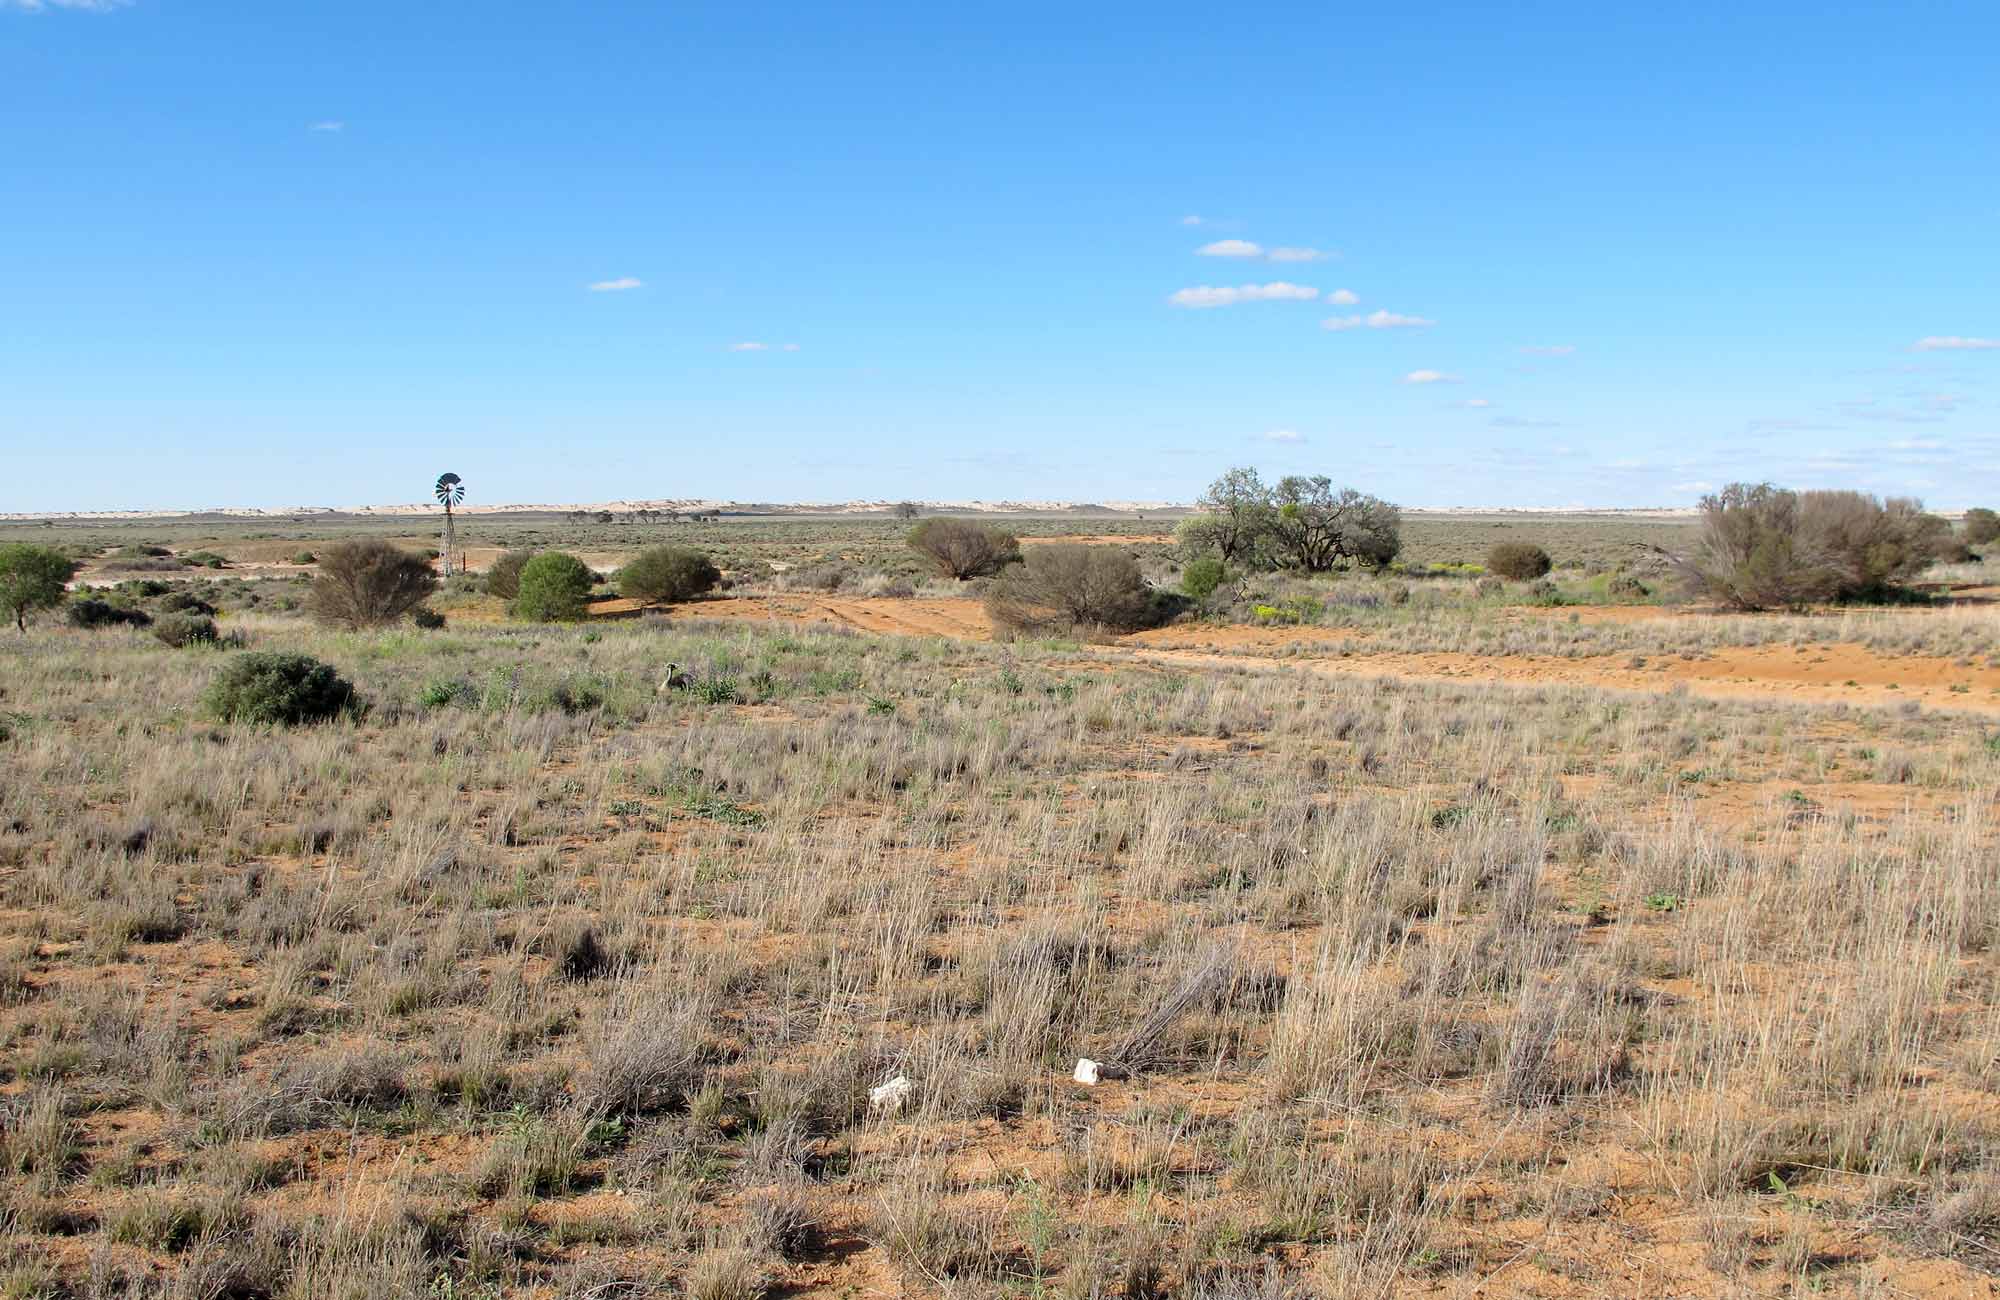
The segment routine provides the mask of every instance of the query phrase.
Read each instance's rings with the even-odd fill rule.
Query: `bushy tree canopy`
[[[1271,485],[1264,484],[1254,468],[1234,468],[1222,476],[1197,500],[1205,513],[1182,522],[1176,535],[1184,556],[1212,554],[1228,565],[1248,569],[1287,569],[1318,574],[1351,565],[1379,570],[1400,553],[1400,511],[1391,504],[1349,488],[1335,489],[1327,476],[1288,476]]]
[[[66,596],[67,584],[78,567],[68,555],[51,548],[21,543],[0,545],[0,608],[13,616],[19,630],[25,631],[26,615],[31,611],[52,608],[60,604]]]

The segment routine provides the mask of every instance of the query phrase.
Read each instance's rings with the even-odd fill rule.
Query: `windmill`
[[[465,491],[460,475],[448,472],[438,478],[434,492],[435,498],[445,509],[445,525],[442,558],[443,574],[448,577],[453,571],[453,561],[455,534],[453,507],[463,501]]]

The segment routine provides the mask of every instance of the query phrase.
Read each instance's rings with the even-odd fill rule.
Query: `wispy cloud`
[[[1488,422],[1493,427],[1515,429],[1546,429],[1559,427],[1559,422],[1554,420],[1509,416],[1496,416]]]
[[[1205,219],[1199,215],[1189,214],[1180,219],[1180,225],[1191,227],[1198,227],[1205,224]]]
[[[1437,323],[1431,319],[1378,310],[1364,316],[1359,314],[1326,318],[1321,323],[1322,328],[1333,331],[1342,331],[1362,328],[1381,329],[1429,327]],[[1337,296],[1331,301],[1342,301]],[[1350,294],[1349,301],[1354,300]]]
[[[1238,238],[1228,238],[1211,242],[1196,249],[1198,256],[1243,259],[1263,259],[1276,263],[1307,263],[1325,260],[1332,255],[1322,250],[1309,247],[1287,246],[1267,249],[1254,241]]]
[[[1347,306],[1356,304],[1360,301],[1359,297],[1349,289],[1338,289],[1327,295],[1326,301],[1338,305]]]
[[[1420,369],[1408,373],[1402,382],[1415,385],[1423,385],[1458,382],[1458,376],[1430,369]]]
[[[1308,440],[1297,431],[1288,429],[1280,429],[1266,432],[1258,435],[1259,440],[1279,444],[1302,444]]]
[[[1320,292],[1317,288],[1279,281],[1260,285],[1252,284],[1237,286],[1196,286],[1179,290],[1169,296],[1169,302],[1176,306],[1191,308],[1213,308],[1258,301],[1307,301],[1317,298]]]
[[[1455,404],[1458,406],[1469,409],[1489,409],[1493,404],[1490,399],[1482,398],[1467,398]]]
[[[134,0],[0,0],[0,10],[11,10],[20,12],[35,13],[51,10],[71,10],[91,12],[110,12],[130,7]]]
[[[1915,351],[1980,350],[2000,350],[2000,340],[1980,337],[1948,336],[1928,336],[1917,341],[1912,347]]]
[[[308,128],[309,131],[321,133],[338,133],[344,131],[345,123],[339,120],[328,120],[311,123]]]
[[[1575,345],[1527,345],[1517,349],[1522,353],[1527,355],[1548,356],[1565,356],[1573,354],[1576,350]]]
[[[591,283],[587,286],[589,291],[598,293],[631,291],[643,287],[643,281],[633,277],[624,277]]]
[[[728,350],[732,352],[765,352],[773,350],[788,352],[795,352],[799,350],[799,344],[793,343],[775,345],[759,341],[745,341],[729,344]]]

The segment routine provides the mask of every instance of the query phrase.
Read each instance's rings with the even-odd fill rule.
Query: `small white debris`
[[[893,1110],[900,1109],[912,1091],[913,1085],[907,1077],[899,1075],[886,1083],[870,1090],[869,1099],[872,1106]]]
[[[1073,1073],[1073,1078],[1075,1082],[1091,1086],[1097,1085],[1101,1079],[1101,1067],[1099,1063],[1088,1058],[1080,1058]]]

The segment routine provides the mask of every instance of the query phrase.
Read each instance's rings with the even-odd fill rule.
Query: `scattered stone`
[[[900,1109],[912,1092],[913,1086],[908,1077],[899,1075],[887,1082],[870,1090],[869,1097],[871,1106],[892,1111]]]

